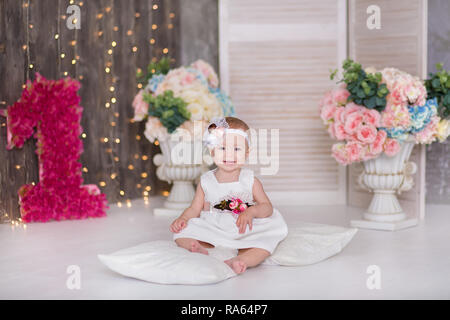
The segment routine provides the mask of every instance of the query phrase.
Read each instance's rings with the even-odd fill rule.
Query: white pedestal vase
[[[209,165],[213,163],[210,155],[203,155],[202,141],[180,141],[169,135],[166,140],[159,140],[161,151],[163,153],[154,156],[153,161],[157,168],[156,173],[158,178],[173,184],[168,197],[165,201],[163,207],[154,209],[154,215],[175,217],[181,214],[191,203],[195,194],[194,183],[200,176],[204,172],[209,170]]]
[[[363,220],[352,220],[351,225],[353,227],[393,231],[417,225],[419,219],[415,218],[408,218],[406,213],[402,209],[395,194],[404,191],[410,190],[414,184],[412,176],[417,170],[416,164],[408,161],[415,143],[409,139],[407,141],[402,143],[400,151],[395,156],[391,157],[383,154],[377,158],[363,162],[364,170],[359,177],[359,183],[361,187],[374,193],[372,200],[369,207],[363,215]]]

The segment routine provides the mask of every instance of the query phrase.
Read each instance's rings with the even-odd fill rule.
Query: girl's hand
[[[238,218],[236,222],[236,225],[239,229],[239,233],[245,233],[247,225],[249,226],[249,229],[251,232],[252,228],[252,223],[253,217],[249,212],[243,211],[245,212],[240,213]]]
[[[187,220],[184,218],[180,217],[176,219],[171,223],[170,230],[174,233],[178,233],[187,226]]]

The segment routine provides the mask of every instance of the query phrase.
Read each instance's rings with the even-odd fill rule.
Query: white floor
[[[216,284],[204,286],[159,285],[120,276],[106,268],[95,256],[99,253],[108,253],[143,242],[160,239],[171,240],[171,234],[168,228],[172,219],[153,217],[152,208],[161,204],[162,198],[152,198],[149,205],[145,205],[142,200],[135,200],[130,208],[111,205],[106,218],[72,221],[28,224],[26,229],[14,228],[10,225],[0,225],[0,299],[176,299],[400,299],[431,298],[450,299],[450,206],[427,205],[426,219],[417,227],[396,232],[360,230],[343,252],[318,264],[300,267],[261,266],[247,270],[244,274]],[[299,219],[303,221],[348,226],[351,218],[356,218],[361,210],[343,206],[317,207],[277,207],[288,222]],[[69,276],[66,269],[71,265],[79,265],[81,273],[81,290],[68,290],[66,283]],[[371,265],[377,265],[381,271],[381,290],[369,290],[366,285],[368,275],[367,268]]]

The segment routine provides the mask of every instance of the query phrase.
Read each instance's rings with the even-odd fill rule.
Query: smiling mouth
[[[234,164],[237,162],[235,161],[225,161],[224,159],[223,163],[225,164],[232,165],[230,164]]]

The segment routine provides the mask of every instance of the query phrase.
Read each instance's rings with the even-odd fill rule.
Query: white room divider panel
[[[373,66],[379,69],[386,67],[395,67],[422,78],[426,77],[427,57],[426,53],[427,45],[427,0],[349,0],[349,56],[366,66]],[[425,204],[425,147],[416,145],[410,159],[418,165],[418,171],[414,177],[415,187],[411,190],[402,194],[399,199],[404,211],[412,217],[423,217]],[[350,205],[368,207],[371,197],[366,191],[360,189],[356,183],[356,179],[362,170],[362,165],[358,164],[350,166],[348,184],[349,190],[348,199]],[[370,14],[367,13],[367,8],[374,5],[380,7],[381,29],[368,29],[366,22]]]
[[[346,204],[346,169],[337,165],[331,154],[332,141],[329,137],[319,117],[318,102],[325,91],[335,84],[329,80],[329,70],[337,67],[346,56],[346,0],[315,1],[311,0],[219,0],[219,28],[220,76],[223,89],[231,96],[236,107],[237,116],[242,118],[254,129],[268,129],[269,138],[271,129],[279,129],[279,171],[274,175],[265,175],[258,169],[271,166],[267,164],[251,165],[261,180],[268,195],[274,203],[305,204]],[[272,143],[268,142],[268,149],[270,153]]]

